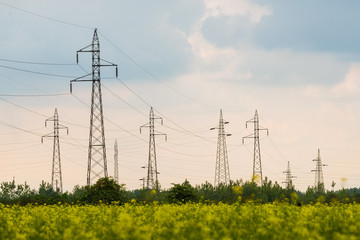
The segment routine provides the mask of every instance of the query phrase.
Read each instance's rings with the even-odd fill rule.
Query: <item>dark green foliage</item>
[[[35,194],[33,190],[31,190],[29,185],[26,182],[23,184],[16,185],[14,180],[10,182],[5,182],[1,183],[0,188],[1,192],[0,193],[0,199],[1,199],[3,203],[11,203],[15,200],[21,198],[27,198]]]
[[[93,204],[103,203],[108,204],[115,202],[119,202],[117,203],[122,204],[125,202],[125,190],[123,185],[120,185],[116,183],[114,179],[110,178],[100,178],[95,184],[90,186],[86,186],[85,189],[84,193],[81,199],[82,202]]]
[[[169,189],[168,196],[169,202],[172,203],[180,203],[195,202],[197,199],[197,195],[196,191],[191,185],[188,180],[185,180],[184,183],[180,184],[173,184],[173,187]]]
[[[122,204],[126,202],[131,202],[132,204],[165,203],[184,203],[188,202],[217,203],[221,202],[227,204],[252,202],[257,203],[286,202],[297,205],[310,204],[314,204],[318,202],[331,204],[344,203],[360,203],[360,188],[344,189],[336,191],[319,191],[318,188],[310,187],[303,193],[295,190],[294,187],[290,188],[283,188],[276,182],[274,183],[266,178],[261,187],[252,182],[243,182],[242,180],[230,181],[229,184],[221,184],[215,187],[208,182],[194,187],[186,180],[181,184],[173,184],[173,187],[168,190],[154,190],[142,189],[129,191],[125,191],[124,185],[118,185],[112,178],[100,178],[97,183],[91,186],[75,186],[71,193],[68,192],[62,193],[55,191],[49,183],[42,182],[37,190],[30,189],[30,186],[26,183],[17,185],[14,180],[10,182],[4,182],[0,184],[0,203],[24,205],[29,204],[97,204],[101,203],[110,204]]]
[[[139,189],[131,191],[127,191],[127,199],[134,199],[136,202],[141,203],[154,203],[152,202],[167,203],[168,201],[168,197],[167,199],[168,193],[168,191],[164,190],[160,190],[158,193],[155,189],[151,189],[141,188],[143,189]]]

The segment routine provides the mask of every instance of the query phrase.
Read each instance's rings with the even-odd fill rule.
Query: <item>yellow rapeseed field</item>
[[[236,204],[232,205],[220,204],[214,205],[210,204],[160,205],[156,204],[146,205],[138,205],[134,203],[121,206],[94,205],[80,206],[65,205],[43,206],[37,206],[29,205],[24,207],[0,205],[0,239],[86,239],[328,239],[360,239],[360,205],[352,204],[342,204],[330,206],[321,204],[301,206],[286,204]]]

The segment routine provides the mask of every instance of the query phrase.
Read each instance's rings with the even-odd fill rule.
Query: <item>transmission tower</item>
[[[95,28],[91,44],[77,51],[76,56],[78,64],[78,53],[88,52],[92,53],[92,73],[91,73],[70,81],[70,90],[72,93],[72,82],[83,82],[88,81],[92,82],[91,106],[90,123],[89,145],[88,154],[87,185],[90,185],[99,178],[108,176],[107,167],[106,151],[104,130],[103,111],[100,71],[101,67],[106,66],[116,66],[116,78],[118,74],[117,65],[104,60],[100,59],[100,44],[96,28]],[[84,79],[91,75],[93,79]],[[102,64],[102,61],[106,63],[108,64]]]
[[[149,189],[156,189],[158,192],[159,188],[158,176],[159,172],[157,170],[156,147],[155,144],[155,136],[158,135],[163,135],[165,136],[165,140],[167,140],[167,135],[163,133],[159,133],[155,131],[155,121],[153,120],[159,119],[161,120],[161,124],[163,124],[163,119],[160,117],[156,117],[153,112],[153,108],[151,106],[149,117],[149,123],[145,124],[140,127],[140,134],[143,127],[148,127],[149,129],[149,150],[147,171],[146,188]]]
[[[117,140],[115,140],[114,147],[114,178],[117,184],[118,183],[119,185],[119,181],[118,166],[118,145]]]
[[[260,130],[265,130],[267,131],[267,135],[269,135],[269,132],[267,128],[264,128],[260,127],[259,123],[259,119],[258,114],[256,109],[254,118],[251,119],[246,122],[246,129],[249,122],[254,124],[254,133],[250,135],[243,137],[242,141],[244,145],[244,139],[247,138],[253,138],[254,140],[254,146],[253,167],[253,172],[252,181],[256,183],[261,186],[262,186],[262,169],[261,160],[260,147],[260,143],[259,134]]]
[[[315,172],[315,183],[314,185],[315,189],[319,191],[319,192],[323,192],[325,191],[323,175],[322,167],[328,165],[322,164],[320,154],[320,149],[318,149],[318,157],[312,161],[315,161],[316,163],[316,169],[311,171],[314,172]]]
[[[224,129],[224,125],[230,123],[226,121],[224,123],[222,111],[221,109],[220,111],[219,126],[217,127],[210,128],[210,130],[218,129],[218,133],[217,152],[216,158],[215,177],[215,181],[214,186],[217,186],[222,183],[224,184],[228,184],[230,180],[230,176],[228,159],[226,141],[226,136],[231,136],[231,134],[227,134]]]
[[[292,179],[295,178],[296,178],[296,176],[292,176],[290,168],[290,164],[288,160],[288,163],[287,170],[282,173],[285,173],[286,174],[286,178],[285,182],[282,182],[286,184],[286,188],[288,189],[292,189],[293,187]]]
[[[52,121],[54,124],[54,128],[53,133],[50,133],[46,135],[42,136],[41,141],[43,144],[43,138],[45,137],[49,137],[53,138],[53,155],[52,170],[52,174],[51,183],[54,190],[58,191],[63,192],[62,181],[61,163],[60,154],[59,134],[59,130],[62,129],[67,129],[67,135],[68,133],[68,128],[64,126],[59,124],[59,119],[57,109],[55,108],[54,116],[45,120],[45,126],[46,128],[47,124],[48,121]]]

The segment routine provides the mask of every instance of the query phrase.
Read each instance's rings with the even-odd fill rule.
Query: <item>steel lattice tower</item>
[[[224,129],[224,125],[230,123],[228,122],[224,122],[223,117],[222,110],[220,110],[219,126],[216,129],[216,127],[209,129],[211,130],[218,129],[218,133],[217,152],[216,158],[215,177],[215,181],[214,186],[216,186],[222,183],[224,184],[228,184],[230,180],[230,176],[228,159],[226,141],[226,136],[231,136],[231,134],[226,134],[225,130]]]
[[[57,191],[63,192],[62,181],[61,163],[60,154],[59,134],[59,130],[62,129],[67,129],[67,134],[68,132],[68,128],[59,124],[59,119],[57,109],[55,109],[54,116],[50,118],[46,119],[45,124],[46,127],[48,121],[53,121],[54,125],[54,129],[52,133],[42,136],[41,141],[42,143],[44,137],[49,137],[53,138],[53,156],[52,169],[52,173],[51,184],[54,190]]]
[[[256,109],[254,118],[251,119],[246,122],[246,129],[249,122],[254,124],[254,133],[250,135],[243,137],[243,144],[245,138],[254,138],[254,146],[253,167],[253,174],[252,181],[257,183],[258,185],[262,186],[262,169],[261,160],[260,147],[260,143],[259,134],[260,130],[265,130],[267,131],[267,135],[269,134],[268,129],[260,127],[259,123],[259,119],[258,114]]]
[[[88,52],[92,53],[92,73],[78,78],[71,81],[70,89],[72,93],[72,82],[88,81],[92,82],[91,106],[90,123],[89,144],[88,153],[87,185],[91,185],[96,179],[103,177],[108,177],[107,167],[106,150],[104,129],[103,110],[101,87],[100,67],[105,66],[116,66],[116,77],[117,75],[117,65],[104,60],[100,59],[100,44],[97,32],[97,28],[94,31],[92,42],[91,44],[77,51],[77,63],[78,61],[78,53],[84,52]],[[93,76],[91,80],[82,79],[90,75]],[[101,64],[101,60],[105,62],[109,64]]]
[[[322,164],[320,154],[320,149],[318,149],[318,157],[312,161],[315,161],[316,163],[316,169],[311,171],[314,172],[315,172],[315,181],[314,186],[317,190],[322,192],[325,191],[323,175],[323,172],[322,167],[328,165]]]
[[[286,174],[286,178],[285,182],[282,182],[286,184],[286,188],[289,189],[293,188],[293,186],[292,179],[297,177],[293,176],[292,176],[290,168],[290,164],[288,160],[288,163],[287,170],[282,173],[285,173]]]
[[[114,178],[116,182],[117,183],[119,184],[118,166],[118,145],[117,140],[115,140],[114,147]]]
[[[140,134],[143,127],[148,127],[149,129],[149,151],[148,160],[146,185],[147,189],[154,189],[158,190],[159,186],[158,177],[159,172],[157,170],[156,147],[155,142],[155,136],[158,135],[165,135],[165,140],[167,139],[166,134],[162,133],[159,133],[155,132],[155,119],[159,119],[161,120],[161,124],[163,124],[163,118],[154,116],[153,109],[151,106],[149,117],[149,123],[145,124],[140,127]]]

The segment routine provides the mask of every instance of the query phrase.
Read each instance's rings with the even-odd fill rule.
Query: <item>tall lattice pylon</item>
[[[290,166],[290,164],[288,160],[287,170],[282,173],[285,173],[286,174],[286,178],[285,182],[282,183],[285,183],[287,189],[292,189],[294,186],[292,182],[292,179],[295,178],[296,178],[296,176],[292,176]]]
[[[217,186],[222,183],[224,184],[228,184],[230,180],[230,176],[228,158],[226,142],[226,136],[230,136],[232,135],[225,132],[224,125],[230,123],[228,122],[223,120],[223,117],[222,110],[220,110],[220,114],[219,123],[218,127],[210,128],[210,130],[218,129],[218,134],[217,151],[216,160],[215,175],[215,179],[214,186]]]
[[[148,173],[147,171],[146,188],[149,189],[154,189],[159,190],[159,185],[158,176],[159,172],[157,170],[156,147],[155,142],[155,136],[158,135],[163,135],[165,136],[165,140],[167,139],[167,135],[163,133],[156,132],[155,129],[155,122],[156,118],[161,120],[161,124],[163,124],[163,119],[160,117],[156,117],[153,112],[153,108],[151,106],[149,117],[149,123],[145,124],[140,127],[140,134],[143,127],[148,127],[149,129],[149,148],[148,163],[147,167]]]
[[[100,44],[97,32],[97,28],[94,31],[92,42],[91,44],[77,51],[77,63],[78,61],[78,53],[87,52],[92,53],[92,72],[86,75],[73,80],[70,83],[70,90],[72,93],[72,82],[91,81],[92,83],[91,105],[90,124],[89,144],[88,155],[87,184],[90,185],[99,178],[108,176],[107,167],[106,150],[104,129],[103,110],[101,87],[101,83],[100,70],[102,66],[116,66],[116,77],[117,75],[117,65],[104,60],[100,59]],[[93,79],[83,79],[91,75]],[[102,65],[101,61],[108,63]]]
[[[60,129],[67,129],[67,135],[68,133],[68,128],[60,124],[59,123],[59,119],[57,109],[55,108],[54,116],[45,120],[45,126],[47,126],[47,122],[52,121],[54,124],[54,129],[52,133],[42,136],[41,141],[42,143],[44,137],[49,137],[53,138],[53,155],[52,170],[52,174],[51,183],[54,190],[58,191],[63,192],[62,177],[61,164],[60,153],[59,132]]]
[[[119,180],[118,165],[118,145],[117,140],[115,140],[114,147],[114,178],[117,184],[118,183],[119,185]]]
[[[316,162],[316,166],[315,170],[312,170],[312,172],[315,172],[315,181],[314,186],[316,190],[320,192],[324,192],[325,190],[324,184],[323,173],[322,167],[328,165],[322,164],[322,163],[320,155],[320,149],[318,149],[318,154],[317,158],[312,161],[314,161]]]
[[[254,145],[253,166],[253,172],[252,181],[256,183],[261,186],[262,186],[262,179],[263,181],[262,172],[261,156],[260,151],[260,143],[259,134],[260,130],[265,130],[267,131],[267,135],[269,135],[269,132],[267,128],[260,127],[259,123],[259,119],[257,110],[256,109],[254,118],[251,119],[246,122],[246,129],[249,122],[254,124],[254,133],[250,135],[246,136],[242,139],[244,145],[244,139],[247,138],[253,138],[254,140]]]

